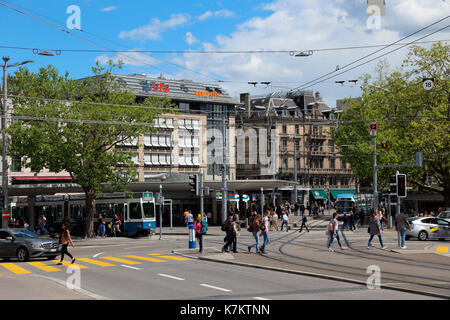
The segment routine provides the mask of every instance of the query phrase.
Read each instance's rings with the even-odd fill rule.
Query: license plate
[[[58,250],[54,249],[49,250],[52,252],[56,252]]]

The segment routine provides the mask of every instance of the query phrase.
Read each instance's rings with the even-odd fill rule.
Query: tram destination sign
[[[149,200],[153,199],[153,193],[151,192],[143,192],[143,197],[142,195],[143,200]]]

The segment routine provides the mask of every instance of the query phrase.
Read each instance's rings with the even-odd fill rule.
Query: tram
[[[335,206],[336,211],[339,215],[344,214],[348,214],[352,210],[354,214],[355,213],[356,207],[356,200],[354,194],[339,194],[336,199]]]
[[[94,232],[97,232],[98,225],[97,221],[100,214],[108,226],[111,223],[116,213],[121,221],[120,231],[123,236],[132,236],[147,235],[153,232],[156,227],[155,206],[155,200],[153,197],[149,198],[136,197],[132,198],[128,198],[120,196],[96,199],[93,215],[94,219]],[[84,223],[86,217],[85,210],[85,202],[84,197],[73,198],[68,200],[61,197],[56,196],[48,197],[35,202],[35,222],[41,214],[46,216],[48,226],[54,229],[59,230],[64,218],[69,222],[71,232],[75,235],[80,235],[83,233]],[[28,202],[11,202],[12,218],[16,220],[20,219],[27,220]],[[110,232],[109,227],[106,232]]]

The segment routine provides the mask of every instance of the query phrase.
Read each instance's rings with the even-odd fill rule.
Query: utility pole
[[[297,176],[297,146],[295,138],[294,140],[294,183],[295,181],[294,190],[294,204],[296,204],[298,200],[297,182],[298,177]]]
[[[159,209],[160,234],[159,240],[162,240],[162,213],[164,200],[162,190],[162,186],[160,183],[159,190],[159,200],[160,204]]]
[[[261,186],[260,202],[261,208],[261,212],[260,212],[263,217],[264,205],[264,188],[262,187]]]
[[[377,211],[378,207],[378,203],[377,178],[377,165],[376,146],[376,135],[373,139],[373,186],[374,190],[373,193],[374,200],[373,198],[374,211]]]
[[[204,177],[203,179],[204,173],[202,168],[200,171],[199,177],[200,187],[199,189],[200,193],[200,206],[201,220],[205,220],[204,211]],[[201,240],[201,244],[200,248],[203,248],[204,242],[204,238],[202,235]],[[200,252],[202,252],[201,250]]]
[[[225,109],[223,109],[222,129],[223,141],[223,159],[222,180],[222,223],[226,222],[227,216],[227,198],[228,194],[227,189],[227,179],[226,175],[227,175],[226,153],[226,126]],[[222,107],[225,108],[225,106]]]

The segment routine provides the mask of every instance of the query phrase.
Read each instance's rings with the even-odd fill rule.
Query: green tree
[[[450,159],[449,155],[450,145],[450,98],[449,94],[450,86],[449,76],[450,72],[450,46],[438,42],[429,49],[416,46],[412,46],[408,55],[404,61],[401,70],[390,73],[384,78],[369,84],[370,75],[363,76],[362,94],[361,98],[355,99],[349,98],[345,100],[349,107],[344,110],[337,130],[333,132],[336,145],[341,146],[341,151],[346,162],[350,163],[357,177],[361,179],[372,177],[373,169],[373,137],[369,135],[368,127],[370,122],[374,121],[378,122],[377,147],[377,165],[402,164],[415,164],[415,151],[422,151],[424,155],[424,167],[382,168],[378,170],[378,183],[386,188],[389,183],[389,176],[395,174],[396,170],[407,174],[408,183],[417,189],[440,193],[444,196],[446,207],[450,206]],[[429,91],[423,89],[423,78],[434,78],[434,88]],[[380,141],[387,141],[389,146],[387,150],[380,150]]]
[[[108,67],[104,68],[97,63],[92,69],[94,76],[79,80],[69,78],[68,71],[62,77],[54,67],[41,68],[38,73],[31,73],[27,68],[21,68],[8,80],[11,88],[13,111],[13,121],[7,131],[11,137],[8,153],[11,157],[23,159],[24,164],[36,173],[45,168],[52,172],[67,172],[82,188],[86,197],[85,207],[86,217],[84,237],[93,237],[93,211],[96,199],[105,189],[128,192],[127,183],[134,180],[137,172],[132,157],[133,153],[120,152],[115,148],[117,144],[151,131],[154,117],[161,114],[166,108],[173,108],[169,98],[148,98],[142,103],[137,103],[135,95],[122,88],[111,72],[116,68],[121,68],[121,62],[117,65],[110,61]]]

